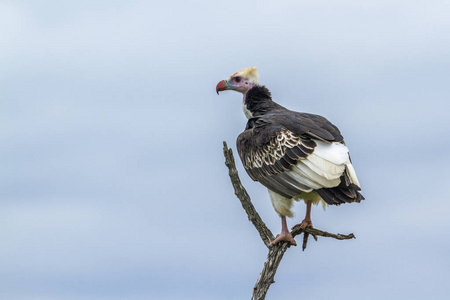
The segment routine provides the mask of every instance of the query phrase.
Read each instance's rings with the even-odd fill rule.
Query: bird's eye
[[[241,77],[236,77],[234,78],[237,83],[239,83],[241,81]]]

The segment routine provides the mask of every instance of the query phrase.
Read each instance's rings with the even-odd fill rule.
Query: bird
[[[268,88],[259,84],[259,76],[257,67],[250,67],[236,72],[216,85],[217,94],[222,91],[233,90],[243,94],[242,108],[248,120],[245,129],[238,137],[236,143],[239,156],[246,171],[252,180],[259,182],[267,188],[274,209],[281,219],[281,231],[268,246],[272,247],[283,241],[296,245],[295,241],[287,226],[286,217],[293,218],[292,208],[294,201],[304,201],[306,205],[306,216],[299,225],[302,229],[313,228],[311,217],[311,205],[321,203],[324,208],[328,205],[339,205],[345,203],[357,203],[365,199],[360,192],[361,188],[346,145],[339,129],[324,117],[319,115],[289,110],[274,101]]]

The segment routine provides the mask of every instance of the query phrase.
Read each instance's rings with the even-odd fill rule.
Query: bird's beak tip
[[[219,96],[219,92],[224,90],[228,89],[228,88],[227,84],[225,80],[223,80],[219,82],[216,87],[216,92]]]

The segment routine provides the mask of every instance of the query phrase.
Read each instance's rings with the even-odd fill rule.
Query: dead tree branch
[[[291,246],[286,242],[279,243],[273,247],[269,247],[269,243],[275,238],[272,233],[267,227],[255,209],[247,192],[243,186],[238,175],[232,150],[228,148],[226,143],[224,140],[224,149],[225,163],[229,170],[229,175],[234,188],[235,194],[240,201],[250,220],[259,233],[262,240],[269,250],[267,260],[253,289],[252,300],[258,300],[265,299],[266,294],[271,284],[274,283],[274,276],[285,252]],[[307,228],[303,229],[297,225],[292,229],[291,234],[294,237],[304,232],[305,237],[303,244],[303,249],[306,248],[307,235],[310,234],[314,236],[330,237],[341,240],[356,238],[352,233],[348,235],[330,233],[313,228]]]

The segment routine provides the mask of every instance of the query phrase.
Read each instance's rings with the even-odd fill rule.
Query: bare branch
[[[274,238],[272,232],[270,231],[262,220],[254,207],[248,194],[241,182],[235,164],[234,155],[233,157],[232,149],[228,149],[226,142],[223,142],[224,146],[224,155],[226,159],[225,163],[229,170],[229,175],[233,186],[235,191],[235,195],[237,196],[241,203],[248,216],[248,218],[253,224],[259,233],[265,245],[269,248],[269,244]]]
[[[306,248],[309,234],[311,234],[317,242],[317,236],[327,237],[331,237],[340,240],[348,239],[352,239],[356,237],[353,235],[355,234],[351,233],[347,235],[330,233],[313,228],[301,228],[299,224],[293,227],[291,233],[293,237],[302,233],[304,233],[302,248],[303,252]]]
[[[297,225],[292,228],[291,234],[294,236],[301,234],[302,232],[311,234],[312,235],[320,236],[325,237],[331,237],[340,240],[351,239],[356,238],[353,233],[347,234],[349,235],[337,234],[329,233],[324,231],[313,228],[307,228],[303,229],[298,225]]]
[[[272,247],[269,247],[269,243],[275,238],[272,233],[267,227],[260,217],[253,205],[249,196],[242,184],[238,175],[232,150],[228,148],[226,143],[224,140],[224,149],[225,163],[229,170],[229,175],[236,194],[247,214],[249,219],[257,230],[263,242],[269,249],[267,260],[253,289],[252,300],[260,300],[265,299],[266,294],[271,284],[274,283],[274,276],[286,250],[291,246],[288,242],[281,242]],[[330,237],[341,240],[356,238],[353,234],[346,235],[330,233],[313,228],[306,228],[302,229],[299,225],[295,225],[291,232],[292,236],[294,237],[304,232],[303,251],[306,247],[307,237],[310,233],[317,241],[317,236]]]

